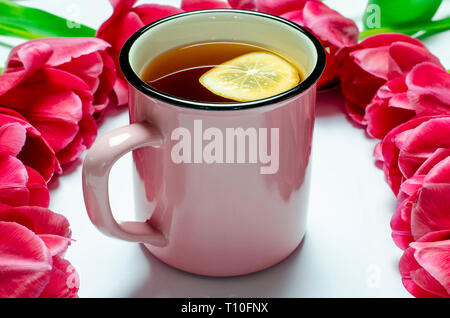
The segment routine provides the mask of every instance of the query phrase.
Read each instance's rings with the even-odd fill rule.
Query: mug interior
[[[150,91],[154,90],[140,79],[147,64],[156,57],[172,49],[197,42],[210,41],[231,41],[252,43],[274,50],[296,65],[302,72],[305,79],[290,91],[298,93],[305,90],[316,82],[320,76],[325,65],[325,56],[323,48],[315,37],[303,28],[287,20],[267,14],[253,11],[225,9],[217,9],[186,12],[157,21],[140,30],[128,40],[121,52],[121,65],[123,73],[132,84],[136,86],[137,78],[131,80],[127,73],[128,67],[141,81],[140,85]],[[240,103],[238,105],[254,104],[268,99],[263,99],[254,102]],[[210,103],[192,102],[194,104],[208,104]],[[160,95],[166,95],[160,91]]]

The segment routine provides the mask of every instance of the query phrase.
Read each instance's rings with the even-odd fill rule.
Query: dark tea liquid
[[[216,66],[227,61],[245,54],[255,52],[268,52],[277,55],[286,60],[284,57],[269,49],[253,44],[241,42],[225,41],[209,42],[200,42],[187,45],[176,48],[162,54],[151,60],[144,70],[141,77],[150,86],[164,93],[181,98],[201,102],[216,102],[223,103],[236,101],[219,96],[211,92],[199,83],[199,79],[204,73]],[[302,81],[303,79],[302,72],[298,69]]]

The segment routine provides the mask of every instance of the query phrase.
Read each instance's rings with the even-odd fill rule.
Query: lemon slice
[[[257,100],[273,96],[288,90],[296,86],[300,80],[299,74],[296,68],[288,62],[277,55],[265,52],[253,52],[235,58],[225,62],[211,69],[201,76],[199,80],[203,86],[213,93],[222,97],[242,102]]]

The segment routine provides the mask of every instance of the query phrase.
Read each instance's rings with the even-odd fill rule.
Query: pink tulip
[[[415,297],[422,297],[435,298],[439,297],[446,298],[450,298],[450,230],[443,230],[429,233],[410,245],[403,255],[400,261],[399,267],[402,277],[402,281],[406,289]]]
[[[238,9],[250,10],[257,11],[257,3],[256,5],[257,0],[228,0],[228,2],[231,8]]]
[[[114,90],[114,85],[116,78],[116,69],[113,60],[105,51],[109,46],[106,42],[93,38],[44,38],[42,39],[29,41],[22,45],[17,46],[11,51],[8,62],[9,64],[5,72],[23,71],[24,68],[35,67],[55,68],[66,72],[76,76],[87,84],[89,92],[93,97],[94,114],[97,116],[108,106],[116,106],[118,103],[118,99],[123,99],[127,96],[117,96],[123,93]],[[29,46],[28,50],[39,47],[33,45],[39,45],[42,43],[47,44],[50,48],[41,47],[42,58],[45,58],[48,53],[50,55],[46,61],[39,61],[36,57],[31,55],[28,57],[24,56],[30,53],[22,48]],[[28,63],[35,63],[34,67]]]
[[[45,181],[36,171],[31,168],[27,167],[17,158],[6,154],[0,154],[0,203],[7,205],[14,206],[31,205],[47,207],[49,203],[49,195]]]
[[[377,146],[375,152],[375,157],[382,162],[387,181],[394,193],[397,195],[401,185],[405,180],[414,176],[424,163],[430,164],[427,161],[435,152],[444,149],[450,149],[450,116],[429,116],[414,118],[406,122],[391,130]]]
[[[289,12],[289,11],[302,10],[305,4],[309,0],[228,0],[228,2],[232,8],[239,9],[255,10],[256,11],[264,12],[276,15],[280,15]],[[313,2],[317,2],[317,0],[312,0]]]
[[[9,297],[38,297],[49,282],[52,268],[52,258],[43,241],[31,231],[25,227],[19,224],[11,222],[0,222],[0,278],[0,297],[4,298]]]
[[[16,157],[23,162],[17,165],[23,168],[19,169],[23,175],[27,174],[26,180],[33,186],[27,188],[35,190],[30,191],[30,202],[27,204],[21,200],[22,205],[34,205],[47,206],[48,202],[48,194],[46,189],[42,183],[42,178],[46,183],[50,179],[55,172],[60,174],[61,168],[53,150],[37,129],[35,128],[18,113],[10,109],[0,107],[0,154],[4,154],[4,159],[8,156]],[[12,159],[6,159],[11,163],[16,161]],[[5,178],[7,169],[2,174]],[[40,194],[35,197],[39,192]]]
[[[310,30],[313,34],[317,36],[325,48],[327,61],[325,70],[318,83],[318,89],[325,89],[337,83],[339,78],[339,68],[336,54],[339,49],[345,48],[357,44],[359,32],[355,23],[350,19],[344,17],[336,11],[331,9],[321,2],[311,1],[301,2],[296,2],[297,5],[302,5],[301,9],[285,13],[281,16],[298,24]]]
[[[403,183],[400,188],[399,201],[400,203],[391,221],[392,235],[395,242],[401,249],[406,249],[410,243],[420,238],[430,232],[441,230],[450,229],[450,213],[448,209],[450,202],[450,149],[439,149],[423,163],[414,176]]]
[[[200,10],[208,9],[225,8],[230,8],[230,6],[227,2],[218,0],[182,0],[181,5],[181,9],[185,11]]]
[[[27,206],[11,208],[2,206],[0,212],[0,297],[76,297],[79,285],[78,277],[75,270],[63,257],[66,250],[70,243],[70,233],[69,224],[64,216],[52,212],[44,208]]]
[[[102,40],[95,38],[59,38],[57,39],[42,39],[30,41],[17,47],[11,52],[6,69],[0,77],[0,105],[16,110],[28,120],[42,135],[56,154],[60,164],[65,164],[76,160],[84,150],[92,144],[96,136],[97,128],[95,118],[112,102],[118,100],[112,89],[115,80],[113,64],[104,51],[109,45]]]
[[[341,89],[347,100],[346,108],[349,115],[355,122],[364,125],[364,121],[365,109],[375,95],[378,89],[388,81],[400,76],[405,75],[416,65],[423,62],[430,62],[442,68],[438,58],[431,54],[422,43],[418,40],[405,35],[392,33],[393,34],[381,34],[370,37],[364,40],[350,49],[341,51],[339,58],[341,65],[340,80],[341,78]]]
[[[367,132],[372,136],[378,138],[382,138],[393,128],[415,116],[421,116],[445,114],[450,115],[450,74],[441,68],[432,63],[427,62],[416,65],[406,76],[399,76],[388,82],[379,88],[375,96],[367,107],[364,119],[364,124],[367,124]]]
[[[127,103],[127,84],[120,70],[119,59],[120,50],[127,39],[135,32],[144,26],[152,22],[170,15],[182,12],[183,10],[168,5],[150,4],[144,4],[133,7],[137,0],[109,0],[113,8],[113,15],[101,25],[96,36],[108,42],[111,46],[106,51],[112,56],[119,76],[115,84],[116,90],[121,92],[122,98],[119,98],[119,104],[123,104]]]

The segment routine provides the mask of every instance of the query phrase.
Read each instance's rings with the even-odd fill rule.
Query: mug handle
[[[157,148],[161,146],[163,142],[163,137],[157,129],[148,123],[133,123],[133,124],[116,129],[106,134],[97,140],[88,152],[84,162],[82,175],[83,191],[86,208],[89,216],[93,224],[102,232],[107,235],[128,241],[145,243],[161,247],[167,245],[167,240],[165,236],[146,222],[124,222],[119,224],[114,218],[111,210],[109,198],[108,185],[110,171],[114,163],[121,157],[128,152],[141,147],[149,146]]]

